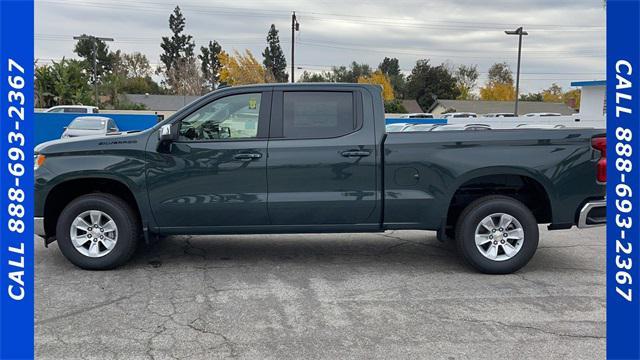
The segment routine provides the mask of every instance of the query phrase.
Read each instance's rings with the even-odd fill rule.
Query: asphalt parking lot
[[[431,232],[402,231],[379,234],[224,236],[171,237],[140,251],[128,265],[113,271],[95,272],[79,270],[64,259],[55,242],[47,250],[36,237],[36,356],[40,359],[203,359],[233,358],[248,359],[387,359],[391,358],[476,359],[588,359],[605,358],[605,228],[542,232],[540,248],[528,266],[514,275],[492,276],[477,274],[458,259],[451,247],[439,243]]]

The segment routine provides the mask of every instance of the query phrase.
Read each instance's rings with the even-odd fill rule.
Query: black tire
[[[61,213],[56,226],[56,231],[58,246],[65,257],[75,265],[83,269],[92,270],[106,270],[115,268],[124,264],[130,259],[136,249],[139,237],[140,228],[137,215],[127,203],[118,197],[108,194],[87,194],[79,197],[70,202]],[[70,233],[71,226],[75,218],[84,212],[91,210],[98,210],[110,216],[116,224],[118,231],[117,242],[111,251],[102,257],[91,257],[83,255],[76,249],[71,240]]]
[[[495,195],[481,198],[474,201],[465,208],[458,219],[456,227],[456,243],[457,249],[467,263],[479,271],[488,274],[507,274],[515,272],[527,264],[536,252],[539,240],[539,233],[536,219],[529,209],[522,203],[510,197]],[[513,257],[500,261],[490,259],[482,254],[476,245],[475,239],[476,229],[482,220],[495,213],[504,213],[512,216],[519,222],[524,232],[524,237],[521,248]]]

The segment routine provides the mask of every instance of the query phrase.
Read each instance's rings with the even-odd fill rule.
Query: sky
[[[460,64],[477,65],[480,72],[479,87],[485,83],[489,66],[497,62],[507,62],[516,74],[518,36],[508,36],[503,32],[522,26],[530,34],[523,39],[521,74],[521,93],[536,92],[549,87],[554,81],[568,91],[571,81],[605,79],[605,11],[602,0],[541,0],[537,1],[493,0],[476,1],[470,0],[376,0],[362,1],[332,0],[237,0],[233,1],[199,0],[166,1],[162,0],[35,0],[35,55],[39,65],[73,57],[74,37],[83,33],[116,39],[108,47],[128,53],[138,51],[144,53],[154,66],[159,63],[161,37],[170,35],[168,19],[175,6],[180,6],[186,18],[185,33],[193,35],[197,49],[211,40],[217,40],[227,52],[249,49],[260,60],[270,25],[275,24],[280,31],[281,44],[290,67],[291,41],[291,13],[295,10],[301,30],[295,34],[295,50],[296,78],[304,71],[317,72],[356,61],[376,68],[385,56],[398,58],[402,70],[408,74],[418,59],[430,59],[432,64],[446,63],[454,67]]]

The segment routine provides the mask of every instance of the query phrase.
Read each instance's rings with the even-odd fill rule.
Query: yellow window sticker
[[[248,104],[249,109],[253,110],[256,109],[257,105],[257,100],[255,98],[251,98],[250,100],[249,98],[249,106]]]

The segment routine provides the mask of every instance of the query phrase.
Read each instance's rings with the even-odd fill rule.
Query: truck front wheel
[[[64,256],[75,265],[83,269],[96,270],[112,269],[125,263],[130,259],[135,250],[138,237],[139,227],[136,215],[128,204],[118,197],[108,194],[89,194],[77,198],[69,203],[60,214],[57,224],[56,233],[59,247]]]
[[[476,200],[467,206],[461,214],[457,222],[456,231],[456,243],[459,252],[470,265],[481,272],[491,274],[506,274],[514,272],[526,265],[533,256],[538,246],[539,236],[537,222],[533,214],[524,204],[510,197],[498,195],[494,196],[487,196]]]

